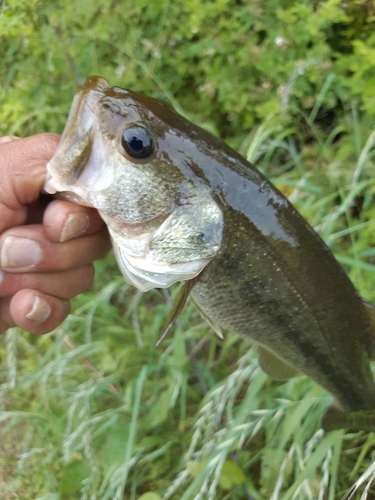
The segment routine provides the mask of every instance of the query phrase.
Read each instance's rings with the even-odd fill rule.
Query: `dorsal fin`
[[[267,349],[262,346],[258,346],[258,362],[262,370],[272,378],[276,380],[286,380],[295,376],[298,372],[296,369],[289,365],[272,353]]]

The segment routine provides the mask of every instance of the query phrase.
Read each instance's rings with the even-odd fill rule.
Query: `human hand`
[[[95,209],[79,206],[66,201],[54,200],[40,194],[45,179],[46,165],[54,153],[59,141],[59,135],[46,133],[22,139],[15,137],[0,137],[0,334],[11,326],[18,326],[25,330],[35,334],[47,333],[59,325],[70,312],[69,299],[86,290],[91,284],[94,272],[92,262],[105,254],[111,247],[106,227]]]

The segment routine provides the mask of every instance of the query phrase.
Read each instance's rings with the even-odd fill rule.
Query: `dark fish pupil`
[[[147,131],[142,128],[131,128],[124,131],[122,137],[122,146],[127,154],[133,158],[142,159],[148,158],[154,150],[154,141],[147,132]]]
[[[129,143],[132,150],[136,152],[140,152],[144,147],[143,141],[135,136],[134,136],[130,138]]]

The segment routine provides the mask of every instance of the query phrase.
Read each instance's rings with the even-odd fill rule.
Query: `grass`
[[[229,333],[222,342],[209,330],[191,303],[186,306],[172,334],[156,349],[155,344],[167,317],[169,297],[157,290],[142,294],[125,284],[111,256],[96,264],[96,279],[92,289],[74,300],[71,315],[55,332],[38,338],[12,328],[0,341],[0,499],[89,500],[307,500],[372,499],[375,493],[372,483],[375,475],[374,434],[347,434],[337,431],[326,434],[320,429],[321,418],[332,399],[321,388],[302,375],[282,384],[271,381],[259,368],[250,341]],[[292,73],[278,109],[246,137],[232,139],[236,146],[268,176],[295,205],[331,248],[363,296],[375,301],[373,232],[375,219],[373,177],[374,131],[363,127],[355,102],[351,102],[339,123],[327,133],[317,124],[326,94],[336,82],[331,72],[322,85],[307,117],[301,109],[299,124],[288,120],[288,108],[299,73]],[[152,77],[167,98],[175,99],[167,85],[142,62],[138,62],[145,74]],[[36,109],[35,114],[64,112],[63,107]],[[9,129],[18,133],[23,124],[17,119]],[[23,119],[30,124],[35,117],[28,113]]]
[[[375,438],[373,434],[344,434],[341,430],[325,434],[320,428],[320,420],[332,398],[303,375],[282,384],[272,382],[259,368],[250,342],[231,333],[222,342],[211,334],[191,303],[186,307],[174,332],[157,350],[154,346],[169,309],[165,295],[158,291],[141,294],[123,282],[111,255],[97,264],[97,278],[91,291],[74,300],[72,313],[56,332],[37,338],[11,329],[3,338],[1,348],[2,372],[0,424],[2,428],[0,479],[4,499],[31,498],[42,500],[84,499],[201,500],[227,499],[284,500],[372,498],[375,469],[372,454]],[[324,237],[363,294],[370,298],[375,267],[371,261],[373,254],[367,247],[373,223],[371,203],[364,207],[358,220],[351,212],[355,197],[371,195],[372,181],[362,173],[371,157],[372,136],[363,139],[363,145],[352,175],[345,184],[317,182],[322,170],[307,167],[304,149],[296,147],[294,134],[280,136],[271,119],[253,133],[247,152],[291,199]],[[319,161],[328,173],[334,169],[328,138],[319,148]],[[273,165],[279,152],[288,152],[290,169],[280,175],[274,174]]]

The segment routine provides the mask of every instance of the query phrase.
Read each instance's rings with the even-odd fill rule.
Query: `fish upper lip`
[[[65,200],[75,204],[77,204],[88,207],[93,207],[87,201],[82,199],[80,196],[75,193],[71,191],[62,191],[64,192],[60,192],[56,193],[55,198]]]

